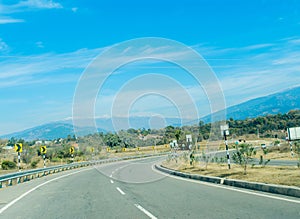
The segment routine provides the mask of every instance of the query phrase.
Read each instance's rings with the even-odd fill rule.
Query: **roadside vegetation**
[[[201,121],[196,125],[192,125],[179,127],[170,126],[160,129],[134,129],[122,130],[116,133],[97,133],[91,134],[81,137],[77,137],[70,135],[65,138],[46,140],[25,141],[24,139],[0,139],[0,160],[1,168],[0,173],[17,170],[17,153],[11,148],[17,143],[23,143],[23,151],[21,155],[21,169],[39,168],[43,167],[43,159],[39,148],[43,145],[47,146],[47,151],[45,155],[47,166],[87,160],[100,159],[111,157],[126,156],[147,153],[153,153],[171,151],[170,144],[175,139],[177,143],[176,150],[185,150],[184,160],[192,167],[196,168],[201,162],[207,171],[214,165],[222,165],[227,161],[225,157],[212,157],[208,152],[211,150],[224,150],[225,146],[219,132],[211,131],[212,124]],[[271,159],[298,159],[298,166],[300,169],[300,142],[295,142],[293,146],[294,157],[290,158],[289,146],[285,143],[286,131],[287,127],[299,126],[300,116],[300,110],[293,110],[285,114],[268,115],[250,119],[240,120],[235,120],[231,118],[226,122],[229,126],[229,149],[236,149],[235,153],[231,160],[243,169],[243,175],[248,175],[256,166],[252,168],[252,163],[253,159],[259,159],[259,167],[266,167]],[[268,143],[268,148],[264,150],[254,150],[253,147],[262,143]],[[192,147],[190,152],[186,139],[186,135],[192,135]],[[177,162],[179,158],[174,155],[171,160]],[[75,148],[73,156],[70,151],[71,147]]]
[[[231,169],[228,169],[226,156],[222,157],[210,157],[204,153],[196,150],[191,152],[177,153],[170,154],[167,160],[162,163],[163,166],[172,169],[184,172],[196,174],[213,176],[231,179],[236,179],[257,182],[295,186],[300,187],[300,175],[299,173],[300,169],[299,164],[300,158],[299,149],[300,141],[294,142],[295,148],[294,156],[291,155],[289,144],[286,142],[282,142],[280,146],[271,146],[266,148],[256,147],[247,143],[243,143],[237,146],[231,158]],[[271,160],[283,160],[298,161],[294,166],[272,166],[268,165]]]

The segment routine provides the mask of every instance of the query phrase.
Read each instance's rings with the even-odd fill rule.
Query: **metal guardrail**
[[[12,173],[3,175],[0,176],[0,188],[2,188],[18,184],[24,182],[29,181],[33,179],[42,177],[51,174],[68,170],[83,167],[97,165],[101,164],[108,163],[125,160],[142,158],[146,157],[159,156],[168,154],[170,152],[166,152],[164,153],[150,154],[135,156],[116,158],[112,158],[100,160],[90,161],[79,162],[62,165],[60,165],[44,168],[35,169],[19,172]]]

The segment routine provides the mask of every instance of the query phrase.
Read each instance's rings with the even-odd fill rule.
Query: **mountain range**
[[[232,118],[236,120],[241,120],[247,118],[253,118],[269,114],[286,113],[291,110],[296,109],[300,109],[300,87],[296,87],[284,91],[250,100],[227,108],[226,113],[227,119]],[[127,123],[130,122],[130,127],[135,129],[142,128],[148,129],[149,128],[162,128],[169,125],[176,126],[180,126],[186,124],[197,124],[199,120],[206,122],[210,122],[211,114],[194,121],[182,120],[179,118],[164,118],[164,122],[160,121],[155,125],[150,123],[153,118],[147,117],[114,118],[114,121],[118,121],[118,130],[115,129],[111,118],[97,118],[96,123],[98,128],[97,132],[104,132],[117,131],[121,129],[128,129]],[[11,137],[18,138],[22,138],[26,140],[34,140],[38,139],[43,140],[48,140],[67,137],[69,135],[75,135],[71,119],[67,121],[54,122],[38,126],[22,131],[2,136],[0,138],[10,139]],[[86,135],[94,131],[96,129],[89,127],[76,127],[77,132],[76,134],[80,136]]]

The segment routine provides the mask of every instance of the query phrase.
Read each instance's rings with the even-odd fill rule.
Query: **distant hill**
[[[285,91],[250,100],[240,104],[227,108],[227,119],[232,118],[236,120],[242,120],[248,118],[253,118],[269,114],[276,114],[280,113],[284,114],[293,109],[300,109],[300,87],[296,87]],[[0,138],[6,138],[8,139],[12,137],[18,138],[22,138],[26,140],[33,140],[37,139],[44,140],[48,140],[60,138],[65,138],[69,135],[74,135],[74,131],[72,122],[70,119],[69,121],[55,122],[31,128],[23,131],[1,136]],[[158,118],[142,117],[130,117],[129,120],[130,127],[135,129],[142,128],[148,129],[149,128],[162,128],[169,125],[176,126],[197,124],[198,120],[189,121],[187,120],[182,121],[180,118],[164,118],[164,121]],[[97,118],[96,122],[99,132],[108,132],[123,129],[127,129],[128,118],[115,118],[114,122],[118,125],[115,129],[111,118]],[[79,132],[78,135],[86,135],[92,132],[93,129],[88,127],[78,128]],[[205,122],[210,122],[210,115],[200,119]]]
[[[27,141],[36,140],[50,140],[60,138],[65,138],[69,135],[73,136],[74,132],[73,125],[71,124],[59,122],[54,122],[52,123],[46,124],[38,126],[18,132],[2,136],[0,137],[2,138],[9,139],[12,137],[19,139],[21,138],[27,140]],[[78,130],[80,130],[80,134],[83,135],[89,134],[89,128],[82,128]]]
[[[71,120],[67,120],[69,121],[54,122],[38,126],[22,131],[0,136],[0,138],[9,139],[13,137],[18,139],[22,138],[28,141],[35,140],[51,140],[61,138],[65,138],[69,135],[73,136],[75,134],[73,125]],[[129,119],[130,128],[136,128],[134,129],[143,128],[147,129],[150,128],[162,128],[168,125],[178,126],[187,121],[182,121],[178,118],[165,118],[163,123],[161,120],[157,121],[152,121],[153,118],[149,117],[133,117]],[[127,122],[128,124],[128,118],[115,118],[114,123],[116,127],[114,127],[112,119],[108,118],[97,118],[96,121],[97,127],[97,131],[105,133],[108,132],[118,131],[122,129],[128,129]],[[93,133],[94,129],[90,127],[77,127],[76,130],[78,131],[77,135],[82,136]]]
[[[285,91],[253,99],[227,108],[226,113],[227,119],[232,118],[236,120],[242,120],[248,118],[253,118],[269,114],[277,114],[279,113],[284,114],[291,110],[296,109],[300,109],[300,87],[296,87]],[[210,122],[210,115],[201,118],[205,122]]]

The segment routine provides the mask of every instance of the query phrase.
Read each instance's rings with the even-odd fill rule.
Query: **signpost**
[[[71,148],[70,146],[70,151],[72,159],[72,163],[74,160],[74,152],[75,150],[73,146]]]
[[[294,127],[290,128],[287,128],[287,131],[288,135],[287,139],[289,143],[291,152],[291,153],[292,158],[294,154],[293,152],[292,145],[292,141],[299,140],[300,140],[300,127]]]
[[[45,155],[47,151],[47,150],[46,146],[41,146],[40,149],[40,151],[43,155],[44,168],[46,168],[46,164],[45,157],[46,159]]]
[[[178,140],[174,140],[170,143],[170,147],[175,149],[176,150],[178,146],[177,141]]]
[[[186,135],[186,140],[188,149],[191,150],[192,148],[192,135],[190,134],[188,135]]]
[[[224,138],[226,148],[226,152],[228,164],[228,168],[230,169],[231,168],[230,165],[230,157],[228,147],[227,137],[229,134],[229,128],[228,124],[224,124],[226,125],[221,125],[220,127],[221,131],[221,135],[225,137]]]
[[[20,172],[20,160],[22,149],[22,145],[23,147],[22,143],[16,143],[14,149],[15,147],[15,150],[18,154],[18,168]]]

